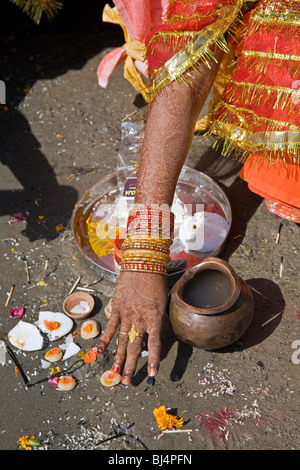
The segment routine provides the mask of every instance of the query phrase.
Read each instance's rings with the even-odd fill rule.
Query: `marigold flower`
[[[33,435],[31,436],[23,436],[19,438],[19,444],[22,449],[27,450],[32,450],[32,447],[38,447],[40,446],[40,442],[36,440],[35,436]]]
[[[184,422],[182,415],[178,416],[180,417],[167,413],[166,408],[165,406],[160,406],[159,408],[155,408],[153,412],[154,415],[156,419],[156,421],[159,427],[163,430],[175,428],[178,428],[182,426]]]
[[[64,229],[64,226],[60,224],[59,225],[55,225],[57,226],[55,227],[57,232],[58,232],[58,233]]]

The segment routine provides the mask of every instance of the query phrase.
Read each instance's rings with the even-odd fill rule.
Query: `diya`
[[[78,292],[74,292],[76,293],[71,294],[64,300],[63,307],[65,313],[70,317],[77,320],[87,318],[91,313],[95,305],[94,298],[90,294],[86,293]]]
[[[254,307],[252,294],[246,283],[239,277],[228,263],[218,258],[208,257],[188,269],[176,283],[171,290],[169,310],[170,321],[173,331],[177,338],[190,345],[202,349],[212,350],[221,348],[232,344],[240,338],[249,327],[253,314]]]

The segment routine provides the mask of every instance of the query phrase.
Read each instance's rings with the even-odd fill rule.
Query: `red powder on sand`
[[[230,432],[235,424],[245,424],[246,420],[250,419],[250,426],[251,422],[256,428],[260,422],[260,415],[257,408],[257,404],[254,402],[251,407],[247,409],[243,408],[241,411],[235,410],[225,407],[220,410],[215,412],[211,415],[204,413],[195,416],[199,419],[202,426],[209,431],[214,437],[219,439],[222,438],[228,440],[230,435]]]
[[[295,315],[295,319],[298,320],[300,320],[300,311],[298,311]]]
[[[78,330],[73,331],[72,335],[73,339],[74,339],[79,336],[80,336],[80,329]]]
[[[217,438],[226,438],[228,434],[228,426],[230,422],[234,417],[234,412],[230,409],[225,407],[214,414],[214,417],[204,413],[196,416],[204,427],[211,432],[212,435]]]

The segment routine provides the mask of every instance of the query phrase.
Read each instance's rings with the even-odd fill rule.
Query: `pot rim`
[[[241,287],[238,276],[230,265],[230,264],[218,258],[213,257],[209,257],[195,264],[188,269],[172,288],[171,295],[175,297],[177,304],[186,311],[192,314],[205,315],[214,315],[223,312],[231,307],[236,301],[240,295]],[[218,306],[210,308],[198,308],[186,303],[182,297],[183,289],[185,284],[190,281],[201,271],[210,269],[211,270],[217,270],[225,274],[230,279],[231,289],[227,299],[224,303]]]

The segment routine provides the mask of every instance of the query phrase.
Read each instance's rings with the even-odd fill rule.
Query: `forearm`
[[[175,82],[158,94],[151,105],[147,118],[139,170],[135,201],[136,203],[148,206],[152,204],[167,204],[171,207],[178,178],[192,142],[195,124],[213,83],[220,64],[213,64],[210,70],[205,64],[200,64],[197,70],[191,70],[192,80],[189,76],[189,85],[181,82]],[[223,52],[217,51],[216,55],[220,61]]]

